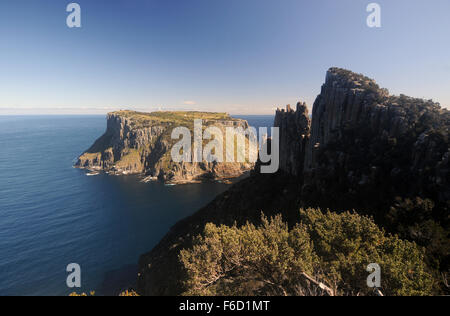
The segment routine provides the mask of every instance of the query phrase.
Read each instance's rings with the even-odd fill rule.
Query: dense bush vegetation
[[[203,234],[195,239],[192,248],[181,251],[179,258],[186,271],[186,295],[372,295],[374,290],[368,287],[366,281],[369,274],[365,268],[371,263],[378,263],[381,268],[381,291],[386,295],[432,295],[433,278],[426,270],[423,250],[414,243],[402,240],[397,237],[388,235],[376,226],[370,218],[347,212],[342,214],[328,212],[324,213],[316,209],[300,210],[301,221],[290,229],[280,216],[269,219],[263,216],[261,227],[248,223],[242,227],[207,224]]]
[[[130,297],[135,297],[140,296],[133,290],[127,290],[125,291],[120,293],[118,296],[123,297],[127,296]],[[83,293],[79,294],[75,292],[72,293],[68,296],[77,297],[82,297],[95,296],[95,292],[93,291],[92,290],[89,294]]]

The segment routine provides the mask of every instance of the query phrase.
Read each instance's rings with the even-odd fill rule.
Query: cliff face
[[[425,196],[445,204],[450,198],[449,173],[449,154],[448,131],[450,119],[450,113],[434,102],[403,96],[390,96],[387,90],[379,87],[373,79],[341,69],[332,68],[327,73],[325,82],[314,104],[311,124],[305,105],[299,104],[295,113],[288,105],[287,110],[277,111],[274,125],[280,127],[280,169],[290,175],[297,176],[304,185],[302,192],[305,199],[312,201],[333,195],[345,206],[344,200],[352,201],[357,197],[373,193],[382,198],[387,198],[394,193],[400,196]]]
[[[263,175],[255,172],[252,177],[237,184],[194,215],[176,224],[158,246],[140,258],[139,293],[150,295],[173,295],[183,293],[183,270],[178,260],[179,250],[190,247],[192,238],[200,233],[207,222],[230,225],[235,222],[239,225],[249,221],[257,224],[262,211],[269,216],[279,213],[290,223],[296,223],[299,207],[319,207],[334,210],[353,210],[373,216],[379,225],[391,233],[399,234],[402,238],[414,241],[426,248],[427,263],[435,270],[447,271],[450,266],[450,219],[449,215],[450,197],[450,145],[449,141],[450,113],[434,102],[402,96],[391,96],[386,89],[381,89],[372,79],[343,69],[331,68],[327,73],[325,81],[313,107],[311,122],[305,104],[298,104],[295,112],[290,108],[277,111],[274,125],[280,128],[280,173],[272,175]]]
[[[316,154],[320,149],[323,146],[334,140],[338,140],[342,135],[342,129],[359,125],[367,118],[372,122],[368,127],[378,129],[381,122],[389,126],[392,113],[388,113],[385,107],[376,102],[381,102],[387,98],[388,94],[387,90],[383,90],[371,79],[340,69],[334,68],[327,72],[325,83],[322,87],[321,93],[317,98],[313,107],[313,122],[311,128],[311,137],[309,141],[305,159],[305,164],[306,170],[311,170],[318,164]],[[396,128],[393,123],[392,129]]]
[[[247,121],[232,118],[225,114],[215,113],[185,112],[170,112],[140,113],[128,111],[121,111],[108,114],[107,119],[107,129],[104,135],[97,140],[87,151],[80,156],[75,166],[81,168],[92,170],[101,170],[113,174],[141,174],[152,180],[158,179],[172,183],[183,183],[234,178],[252,169],[253,163],[224,162],[222,163],[210,162],[191,163],[187,162],[174,163],[170,151],[177,140],[171,140],[171,131],[178,126],[188,127],[192,132],[194,119],[202,119],[205,127],[216,126],[225,134],[225,130],[228,126],[247,129],[248,125]]]
[[[381,89],[372,79],[341,69],[333,68],[328,71],[321,93],[314,104],[310,136],[304,162],[304,193],[314,193],[316,199],[331,193],[340,196],[340,200],[350,200],[368,195],[375,194],[381,199],[391,199],[392,195],[403,196],[419,196],[433,199],[437,203],[446,204],[450,197],[448,160],[449,152],[448,131],[450,124],[450,112],[433,102],[402,96],[390,96],[386,89]]]
[[[76,167],[94,170],[102,170],[114,173],[125,173],[123,174],[143,173],[145,170],[144,166],[149,154],[150,149],[155,149],[157,141],[168,127],[166,124],[159,124],[154,126],[144,127],[136,129],[133,126],[133,120],[119,113],[109,113],[107,116],[107,129],[104,135],[99,138],[87,151],[80,156],[76,164]],[[164,146],[164,143],[160,143],[159,146]]]
[[[274,124],[275,127],[279,127],[280,131],[280,170],[292,175],[299,176],[303,173],[303,169],[305,152],[310,132],[310,120],[306,103],[298,103],[295,112],[288,104],[286,111],[283,109],[277,109]]]

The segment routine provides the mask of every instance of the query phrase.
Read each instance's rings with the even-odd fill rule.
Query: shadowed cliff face
[[[275,127],[279,127],[280,131],[280,170],[295,176],[301,176],[303,172],[304,158],[308,140],[310,135],[310,121],[306,103],[298,103],[296,111],[294,111],[288,104],[286,111],[283,109],[277,109],[274,124]]]
[[[314,207],[329,208],[335,211],[355,209],[360,213],[373,215],[378,224],[388,230],[427,248],[427,262],[433,270],[448,271],[450,258],[449,219],[450,191],[449,140],[450,113],[434,102],[402,96],[390,96],[386,89],[381,89],[372,79],[338,68],[331,68],[327,73],[324,85],[314,104],[311,122],[305,104],[299,103],[295,112],[290,108],[277,111],[274,125],[280,128],[280,173],[273,175],[261,175],[256,173],[250,178],[236,185],[193,216],[177,224],[153,251],[141,257],[138,284],[141,294],[154,295],[180,294],[183,290],[183,271],[178,261],[178,253],[182,249],[190,246],[192,237],[200,233],[207,222],[232,225],[235,219],[239,225],[248,221],[258,224],[259,214],[263,212],[270,216],[281,212],[288,223],[294,223],[297,218],[299,207]]]
[[[433,199],[436,203],[444,205],[450,198],[450,191],[448,167],[449,148],[448,133],[450,122],[450,113],[434,102],[402,96],[390,96],[386,89],[380,89],[373,80],[341,69],[333,68],[327,74],[325,83],[314,105],[310,136],[304,162],[304,196],[311,194],[316,195],[309,200],[318,200],[333,193],[335,201],[340,201],[341,209],[349,206],[348,200],[355,207],[361,207],[371,209],[370,205],[354,204],[355,200],[367,200],[373,203],[374,196],[389,203],[395,196],[406,197],[420,196]],[[380,207],[387,206],[382,203],[375,203]]]
[[[213,126],[219,128],[224,134],[227,127],[247,129],[249,124],[244,120],[235,119],[225,114],[219,113],[184,112],[167,112],[141,113],[129,111],[121,111],[108,114],[107,119],[107,129],[104,135],[97,140],[87,151],[80,156],[75,166],[81,168],[92,170],[101,170],[113,174],[143,174],[150,180],[158,179],[172,183],[185,183],[212,180],[235,178],[252,169],[253,163],[205,162],[196,163],[182,162],[178,163],[174,162],[171,156],[171,149],[177,141],[171,138],[171,133],[175,127],[186,127],[191,130],[192,134],[194,119],[202,119],[205,127]]]
[[[280,127],[280,151],[281,170],[290,175],[298,176],[300,181],[304,181],[303,196],[313,202],[334,193],[343,208],[349,205],[366,207],[366,205],[355,205],[354,199],[368,194],[369,187],[379,197],[393,199],[391,195],[428,197],[440,203],[446,203],[450,198],[448,173],[449,147],[448,142],[449,112],[433,102],[402,96],[390,96],[386,89],[382,89],[371,79],[342,69],[332,68],[328,72],[320,94],[314,104],[311,125],[305,105],[299,104],[296,112],[289,108],[285,111],[277,111],[274,125]]]

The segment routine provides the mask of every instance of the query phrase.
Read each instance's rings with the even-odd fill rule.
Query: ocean
[[[230,185],[216,183],[169,186],[159,183],[142,183],[138,176],[86,176],[87,172],[72,167],[76,157],[89,147],[107,129],[105,116],[0,116],[0,295],[67,295],[75,290],[66,287],[66,266],[72,262],[81,265],[81,287],[77,292],[96,291],[96,295],[109,295],[133,284],[136,278],[137,264],[140,255],[151,250],[177,221],[192,214],[227,189]],[[249,120],[251,127],[272,126],[273,116],[235,116]]]

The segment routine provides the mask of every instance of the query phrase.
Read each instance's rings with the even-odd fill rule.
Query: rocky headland
[[[233,118],[224,113],[190,112],[161,112],[145,113],[130,111],[120,111],[107,114],[107,131],[91,147],[78,158],[75,167],[95,171],[102,171],[116,175],[137,174],[145,176],[145,180],[161,180],[167,183],[181,184],[186,183],[192,183],[211,180],[226,180],[239,177],[253,168],[254,164],[249,162],[178,162],[174,162],[171,156],[171,148],[177,140],[171,139],[171,133],[175,127],[188,127],[193,136],[194,120],[201,118],[204,128],[212,126],[217,127],[225,134],[225,128],[230,127],[248,129],[247,121]]]

